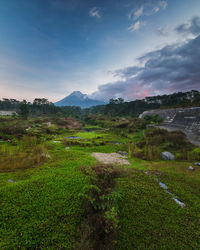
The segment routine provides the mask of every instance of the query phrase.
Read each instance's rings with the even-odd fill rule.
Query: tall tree
[[[23,100],[20,104],[20,115],[25,119],[27,119],[29,114],[29,107],[26,100]]]

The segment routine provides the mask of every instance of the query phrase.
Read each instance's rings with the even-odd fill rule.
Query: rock
[[[55,143],[60,143],[60,141],[52,141]]]
[[[194,165],[196,166],[200,166],[200,163],[199,162],[195,162]]]
[[[161,155],[162,160],[168,161],[169,160],[174,160],[175,158],[175,157],[172,153],[165,151],[167,152],[162,152]]]
[[[190,167],[189,165],[188,170],[193,171],[195,170],[195,168],[191,166]]]
[[[52,157],[48,154],[42,153],[41,156],[42,157],[50,159]]]
[[[70,149],[70,147],[65,147],[65,149]]]
[[[10,179],[8,179],[8,182],[12,183],[16,183],[16,182]]]

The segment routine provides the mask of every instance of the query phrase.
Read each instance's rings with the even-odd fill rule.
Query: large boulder
[[[162,160],[168,161],[169,160],[174,160],[175,158],[175,157],[172,153],[165,151],[167,152],[162,152],[161,155]]]
[[[188,170],[193,171],[195,171],[195,168],[191,166],[190,167],[189,165]]]

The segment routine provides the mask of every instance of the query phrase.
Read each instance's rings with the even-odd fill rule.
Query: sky
[[[53,102],[60,100],[74,91],[80,91],[87,94],[94,99],[107,101],[111,98],[117,98],[121,97],[127,100],[141,99],[147,96],[163,94],[168,94],[179,91],[200,90],[200,0],[194,0],[0,0],[0,99],[5,98],[25,99],[31,101],[35,98],[46,98]]]

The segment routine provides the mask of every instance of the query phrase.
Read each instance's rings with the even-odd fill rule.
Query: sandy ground
[[[126,165],[130,165],[130,163],[127,159],[126,161],[126,156],[123,156],[117,153],[99,153],[96,152],[92,153],[92,156],[96,158],[100,163],[107,164],[111,164]]]

